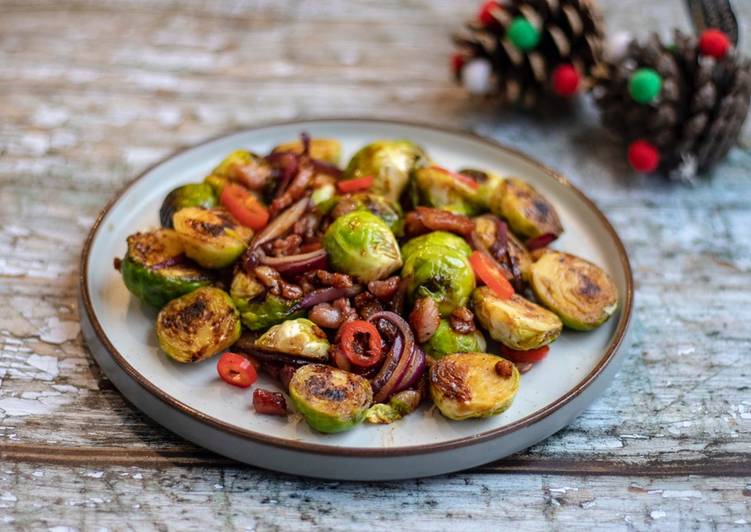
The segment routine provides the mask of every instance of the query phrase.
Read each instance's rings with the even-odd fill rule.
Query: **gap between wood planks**
[[[522,456],[515,456],[472,469],[473,472],[486,473],[569,475],[593,475],[663,477],[691,475],[721,477],[751,477],[751,456],[743,454],[725,454],[706,459],[687,460],[664,462],[652,461],[636,464],[603,460],[541,458]],[[221,466],[250,467],[231,459],[219,456],[208,451],[132,449],[109,447],[86,448],[80,447],[62,448],[50,445],[4,444],[0,447],[0,462],[55,464],[77,466],[110,465],[142,467],[199,466]]]

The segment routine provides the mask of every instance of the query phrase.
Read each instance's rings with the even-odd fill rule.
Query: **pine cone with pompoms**
[[[452,62],[455,77],[469,92],[494,97],[507,104],[515,104],[530,108],[544,100],[570,97],[590,86],[593,70],[601,60],[603,35],[601,15],[592,0],[490,0],[483,4],[475,19],[467,23],[463,31],[453,37],[458,48]]]
[[[751,94],[751,62],[739,56],[726,36],[717,30],[705,30],[698,39],[676,32],[673,44],[666,45],[655,35],[642,44],[634,40],[619,53],[610,54],[597,73],[593,94],[600,111],[603,125],[628,143],[628,161],[634,169],[641,172],[658,171],[675,179],[692,181],[698,173],[709,169],[724,156],[736,141],[748,111]]]

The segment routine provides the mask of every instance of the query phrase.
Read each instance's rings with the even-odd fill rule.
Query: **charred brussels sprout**
[[[408,184],[412,170],[427,165],[427,157],[422,148],[407,140],[382,140],[371,143],[359,150],[350,161],[343,175],[343,179],[350,179],[373,176],[374,182],[370,190],[372,192],[384,196],[390,200],[397,201]]]
[[[539,348],[552,342],[558,338],[562,329],[562,322],[555,314],[544,308],[529,301],[516,293],[511,299],[502,299],[495,295],[492,290],[486,287],[481,287],[476,289],[473,295],[473,300],[476,317],[492,338],[515,350],[529,350]]]
[[[255,331],[264,330],[274,325],[279,324],[289,319],[301,317],[305,314],[303,310],[295,310],[295,305],[297,301],[288,300],[268,293],[265,298],[259,301],[245,302],[241,305],[240,312],[242,323],[250,330]]]
[[[230,288],[230,295],[237,309],[242,313],[246,311],[251,300],[252,300],[264,293],[265,289],[256,279],[255,277],[247,274],[243,271],[238,271],[234,276]]]
[[[500,175],[491,172],[475,169],[465,168],[459,170],[459,173],[473,179],[479,186],[475,193],[484,210],[490,210],[490,200],[497,189],[501,186],[503,179]]]
[[[404,247],[405,259],[401,277],[407,281],[407,295],[412,302],[422,297],[430,297],[435,300],[442,315],[446,316],[454,309],[466,304],[475,286],[475,277],[468,259],[469,249],[466,242],[452,234],[439,232],[433,232],[408,242]]]
[[[440,252],[440,248],[444,248],[458,253],[468,258],[472,252],[471,248],[464,239],[454,234],[442,231],[435,231],[414,238],[405,243],[402,247],[402,256],[405,260],[415,252],[424,248],[436,250]]]
[[[321,362],[325,362],[328,358],[329,344],[326,334],[313,322],[305,318],[291,319],[272,327],[256,340],[255,347],[264,351],[291,355]]]
[[[591,330],[601,325],[615,312],[618,302],[617,288],[606,272],[588,261],[566,253],[548,251],[532,265],[532,288],[537,299],[545,306],[557,314],[566,326],[579,330]]]
[[[478,194],[479,188],[471,186],[460,179],[454,174],[436,166],[431,166],[418,169],[414,172],[413,178],[419,204],[442,209],[459,214],[471,216],[476,214],[483,209],[483,205]]]
[[[225,211],[221,209],[205,209],[197,207],[187,207],[174,214],[173,220],[175,229],[179,235],[185,249],[185,254],[206,268],[221,268],[232,264],[244,251],[253,233],[252,230],[239,224]]]
[[[454,331],[447,320],[442,319],[434,334],[431,338],[423,347],[426,353],[434,358],[438,359],[454,353],[477,352],[483,352],[486,348],[486,342],[482,333],[478,330],[470,333],[464,334]]]
[[[310,140],[310,157],[323,161],[336,166],[340,163],[342,147],[340,142],[334,139],[318,138],[314,138]],[[282,153],[289,152],[299,154],[303,153],[303,145],[300,140],[296,140],[278,145],[273,148],[272,153]]]
[[[532,262],[530,255],[526,247],[518,239],[510,230],[507,234],[507,248],[509,253],[519,267],[522,277],[525,281],[529,281]],[[475,226],[475,233],[479,237],[480,241],[486,248],[490,249],[496,241],[497,233],[497,225],[493,215],[484,215],[474,218]]]
[[[453,354],[441,359],[431,367],[429,374],[430,391],[434,402],[444,416],[453,420],[488,417],[499,414],[510,407],[519,388],[520,374],[515,365],[500,357],[484,353],[482,352]]]
[[[228,294],[218,288],[204,287],[171,301],[158,313],[156,330],[160,348],[177,362],[198,362],[207,358],[216,353],[226,349],[238,340],[242,331],[238,314]]]
[[[367,211],[353,211],[338,218],[329,226],[323,238],[323,245],[327,252],[331,266],[336,270],[353,276],[363,282],[368,282],[386,277],[402,266],[400,251],[395,237],[384,221]]]
[[[160,221],[163,227],[169,228],[173,227],[173,217],[174,213],[186,207],[196,207],[211,208],[217,206],[217,197],[212,186],[206,183],[198,183],[184,185],[173,189],[165,198],[160,209]]]
[[[363,420],[367,409],[372,404],[372,390],[369,382],[361,376],[329,366],[318,364],[310,364],[302,367],[295,372],[289,384],[289,393],[295,407],[303,416],[311,427],[319,432],[330,433],[342,432],[351,429]]]
[[[355,210],[366,210],[382,219],[395,234],[400,234],[402,230],[402,221],[403,212],[401,206],[396,202],[379,195],[373,194],[361,193],[350,196],[348,200],[352,202]]]
[[[545,234],[560,235],[563,231],[559,218],[553,206],[535,189],[530,185],[519,179],[509,178],[504,181],[491,198],[491,210],[496,214],[505,218],[512,230],[522,238],[533,238]]]
[[[180,260],[184,250],[180,239],[175,231],[170,229],[160,229],[149,233],[137,233],[127,238],[128,251],[120,266],[124,283],[131,293],[152,306],[160,308],[176,297],[189,293],[203,286],[209,285],[212,281],[207,273],[194,265]]]

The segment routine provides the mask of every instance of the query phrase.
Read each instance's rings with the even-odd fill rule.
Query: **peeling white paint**
[[[40,330],[39,336],[42,341],[55,344],[61,344],[66,341],[75,339],[78,335],[80,331],[80,323],[73,321],[62,321],[56,317],[47,318],[45,325]]]
[[[650,513],[650,517],[655,520],[657,520],[663,518],[667,515],[666,512],[660,510],[656,510],[651,512]]]
[[[104,475],[104,471],[86,471],[85,476],[92,478],[100,478]]]
[[[697,490],[663,490],[661,496],[664,498],[681,498],[685,499],[696,498],[704,498],[703,494]]]
[[[6,416],[23,416],[48,414],[54,411],[54,407],[46,404],[41,401],[34,399],[15,398],[12,397],[0,399],[0,409]]]
[[[17,502],[17,497],[11,493],[9,492],[3,492],[3,493],[0,497],[0,501],[9,502]]]
[[[57,377],[59,373],[58,364],[58,359],[52,356],[32,354],[26,360],[27,364],[47,374],[44,380],[52,380]]]
[[[63,108],[43,106],[34,113],[31,118],[33,124],[40,127],[49,128],[57,127],[65,123],[69,119],[69,114],[67,110]]]

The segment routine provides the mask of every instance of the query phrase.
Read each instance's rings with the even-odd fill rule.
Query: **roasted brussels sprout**
[[[336,270],[353,276],[363,282],[368,282],[386,277],[402,266],[400,251],[395,236],[383,220],[367,211],[353,211],[338,218],[330,225],[323,237],[323,245],[327,252],[331,266]]]
[[[422,148],[407,140],[380,140],[372,143],[362,148],[353,156],[343,174],[343,179],[350,179],[373,176],[374,182],[370,190],[373,193],[381,195],[393,201],[397,201],[408,184],[412,170],[426,165],[428,160],[426,155]]]
[[[424,248],[433,249],[440,252],[440,248],[445,248],[458,253],[468,258],[471,254],[472,250],[468,243],[462,238],[454,234],[442,231],[435,231],[411,239],[404,244],[401,249],[402,256],[404,261],[416,251]]]
[[[240,167],[251,164],[259,160],[258,156],[247,150],[235,150],[222,160],[218,166],[214,168],[210,174],[204,180],[205,183],[212,187],[217,197],[220,195],[225,184],[235,180],[234,168]]]
[[[334,198],[337,204],[332,212],[332,217],[337,217],[356,210],[363,210],[368,211],[382,219],[387,224],[394,234],[399,235],[403,232],[403,212],[401,206],[396,202],[376,194],[364,193],[358,193]]]
[[[310,157],[323,161],[336,166],[340,163],[342,147],[340,142],[336,139],[316,138],[310,139]],[[272,149],[272,153],[281,153],[288,152],[301,154],[303,150],[303,145],[300,140],[296,140],[278,145]]]
[[[496,191],[491,199],[490,207],[494,214],[505,217],[512,231],[523,238],[533,238],[545,234],[560,235],[563,231],[559,218],[553,206],[535,189],[524,181],[514,178],[509,178],[504,181]]]
[[[397,393],[392,396],[388,403],[381,403],[375,404],[368,409],[365,414],[365,421],[372,424],[389,424],[402,418],[417,409],[422,399],[422,394],[416,390],[408,389]]]
[[[530,255],[527,249],[512,232],[507,231],[507,245],[509,253],[519,266],[522,277],[525,281],[529,281],[532,262]],[[490,249],[495,242],[497,234],[497,226],[493,215],[485,215],[474,218],[475,226],[475,234],[479,237],[480,241],[486,248]]]
[[[303,416],[312,428],[322,433],[334,433],[349,430],[361,422],[367,409],[372,403],[372,390],[369,382],[364,377],[329,366],[318,364],[308,364],[295,371],[289,384],[289,393],[295,407]]]
[[[175,213],[173,220],[175,229],[179,235],[185,249],[185,254],[206,268],[221,268],[232,264],[243,252],[253,234],[252,230],[239,224],[224,209],[205,209],[197,207],[187,207]]]
[[[468,246],[464,241],[454,235],[440,232],[433,232],[408,242],[405,246],[406,256],[401,276],[408,282],[406,292],[411,302],[421,297],[430,297],[436,301],[442,316],[446,316],[454,309],[466,304],[475,286],[475,277],[468,259]],[[455,247],[447,247],[446,242],[452,243],[457,242]],[[463,243],[459,246],[457,239]]]
[[[476,195],[484,210],[490,210],[490,200],[495,192],[503,182],[503,178],[499,175],[494,173],[482,170],[467,168],[458,170],[460,174],[467,176],[473,179],[478,183],[479,187],[476,191]]]
[[[561,332],[563,323],[555,314],[517,294],[509,299],[502,299],[495,295],[491,289],[483,286],[476,289],[473,294],[473,301],[476,317],[482,325],[494,339],[515,350],[529,350],[538,348],[548,344],[557,339]]]
[[[423,347],[426,353],[434,358],[439,359],[449,354],[469,352],[483,352],[486,348],[486,342],[482,333],[478,330],[465,334],[459,333],[453,330],[447,320],[442,319],[434,334],[430,339]]]
[[[441,359],[429,369],[430,392],[434,402],[444,416],[453,420],[488,417],[501,413],[510,407],[519,388],[520,374],[515,365],[503,358],[485,353],[476,352],[453,354]]]
[[[442,209],[459,214],[473,216],[483,209],[483,205],[478,194],[479,188],[473,187],[459,179],[454,174],[436,166],[428,166],[414,171],[413,178],[417,192],[418,204]]]
[[[211,284],[212,280],[208,274],[193,264],[178,260],[184,251],[182,243],[176,232],[171,229],[161,229],[148,233],[137,233],[127,238],[128,250],[120,265],[124,283],[131,293],[152,306],[160,308],[173,299],[201,287]]]
[[[230,288],[230,295],[236,307],[241,313],[245,312],[248,308],[250,301],[261,295],[266,289],[258,282],[254,276],[250,276],[240,269],[234,276]]]
[[[161,226],[168,228],[173,227],[173,217],[174,213],[186,207],[196,207],[211,208],[217,206],[217,196],[214,191],[213,187],[206,183],[198,183],[194,184],[187,184],[173,189],[165,198],[159,211]]]
[[[173,300],[163,307],[157,317],[156,331],[160,348],[177,362],[197,362],[205,359],[216,353],[226,349],[239,339],[241,332],[241,326],[237,311],[228,294],[219,289],[211,287],[203,287]]]
[[[326,334],[313,322],[304,318],[292,319],[273,326],[255,341],[255,347],[263,351],[286,354],[309,359],[321,362],[325,362],[328,358],[329,344]]]
[[[618,304],[618,295],[616,286],[606,272],[588,261],[566,253],[548,251],[532,265],[532,288],[538,301],[558,315],[566,326],[579,330],[590,330],[602,325],[615,311]]]
[[[241,300],[240,309],[240,315],[242,323],[250,330],[255,331],[264,330],[274,325],[279,324],[289,319],[293,319],[304,316],[304,310],[295,310],[295,305],[297,301],[288,300],[268,293],[263,300],[257,301],[245,301]]]

